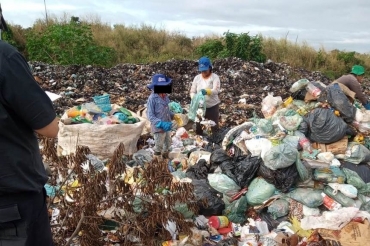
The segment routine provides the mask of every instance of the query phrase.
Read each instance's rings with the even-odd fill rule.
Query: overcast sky
[[[102,21],[111,24],[123,24],[128,25],[145,23],[165,28],[172,31],[178,31],[190,37],[212,34],[221,34],[229,30],[236,33],[247,32],[254,35],[260,33],[265,36],[279,38],[287,36],[290,40],[299,42],[306,41],[316,48],[323,46],[328,50],[335,49],[363,52],[370,52],[370,0],[364,0],[264,0],[98,0],[45,0],[47,10],[49,15],[62,16],[64,12],[74,16],[84,17],[89,16],[99,16]],[[28,27],[32,25],[36,19],[45,18],[44,0],[0,0],[5,20],[10,23]]]

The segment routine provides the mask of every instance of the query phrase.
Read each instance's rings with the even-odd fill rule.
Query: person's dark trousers
[[[219,123],[219,104],[209,108],[206,108],[205,117],[207,120],[211,120],[215,122],[216,124],[215,126],[211,128],[213,133],[217,132],[219,127],[218,125]],[[204,135],[203,134],[202,128],[200,123],[196,123],[196,134],[200,135]]]
[[[54,244],[52,240],[51,228],[46,203],[46,193],[44,189],[38,193],[34,192],[0,195],[0,246],[53,246]]]

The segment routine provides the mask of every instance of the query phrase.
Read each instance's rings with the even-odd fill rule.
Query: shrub
[[[95,42],[89,25],[83,24],[77,21],[72,21],[68,24],[54,24],[47,26],[45,31],[43,33],[31,32],[27,37],[27,49],[30,60],[41,61],[46,63],[63,65],[74,64],[85,65],[92,64],[90,65],[110,66],[114,64],[115,60],[114,50],[111,48],[102,46],[98,46]]]

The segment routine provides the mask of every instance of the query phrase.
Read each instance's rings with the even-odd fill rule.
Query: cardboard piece
[[[339,231],[336,231],[324,229],[318,229],[319,234],[326,240],[333,243],[330,245],[353,246],[360,246],[368,245],[370,236],[370,225],[368,220],[365,220],[364,223],[355,222],[351,222]]]
[[[321,149],[321,152],[332,152],[334,155],[339,154],[345,154],[348,144],[348,139],[349,138],[345,137],[344,138],[334,143],[329,144],[315,143],[312,144],[312,147],[316,149]]]

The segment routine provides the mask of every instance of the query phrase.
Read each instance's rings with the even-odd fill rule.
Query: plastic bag
[[[328,186],[329,186],[334,190],[333,193],[334,194],[335,194],[339,191],[345,195],[346,196],[350,198],[356,198],[358,193],[358,191],[353,185],[349,184],[343,184],[333,183],[329,183]]]
[[[324,193],[334,200],[339,203],[344,207],[356,207],[356,204],[354,200],[346,196],[340,192],[341,191],[335,192],[330,186],[326,186],[324,189]]]
[[[293,164],[296,160],[298,153],[298,151],[289,145],[285,144],[280,144],[276,146],[274,146],[269,150],[266,153],[266,154],[262,157],[265,165],[272,170],[275,170],[283,168],[288,167]]]
[[[358,164],[364,162],[369,162],[370,160],[370,150],[368,149],[363,145],[356,142],[349,142],[348,145],[344,160],[351,163],[356,164]]]
[[[327,211],[323,212],[322,216],[310,216],[306,217],[301,220],[301,228],[304,230],[316,229],[323,228],[321,229],[335,230],[339,231],[345,226],[355,217],[358,212],[358,208],[342,208],[337,210],[331,211]]]
[[[238,193],[240,189],[240,187],[230,178],[224,174],[209,174],[208,177],[209,184],[216,190],[219,192],[220,192],[229,197],[231,197]]]
[[[201,158],[206,160],[207,162],[208,158],[210,163],[210,159],[211,153],[206,151],[201,151],[197,150],[192,152],[191,152],[189,156],[188,163],[191,166],[196,164]]]
[[[189,109],[188,116],[190,120],[195,121],[195,120],[197,116],[198,109],[200,108],[204,111],[203,112],[202,116],[204,117],[206,109],[205,96],[200,92],[196,94],[195,94],[191,101],[191,103]]]
[[[258,157],[263,155],[267,152],[272,148],[272,144],[268,139],[264,138],[254,138],[252,139],[244,141],[247,148],[252,155],[253,156],[258,156]]]
[[[289,213],[289,202],[284,199],[277,199],[279,200],[275,200],[268,208],[268,211],[272,216],[275,219],[285,216]]]
[[[306,216],[317,216],[321,214],[320,209],[318,208],[310,208],[304,205],[303,206],[303,215]]]
[[[358,193],[363,195],[370,196],[370,183],[367,183],[364,187],[359,190],[358,189]]]
[[[174,101],[171,102],[168,104],[170,111],[176,114],[182,114],[183,112],[183,110],[180,104],[176,102],[172,102]]]
[[[305,87],[309,82],[309,80],[305,79],[301,79],[297,81],[293,83],[293,84],[289,90],[292,93],[296,92],[304,88],[305,88]]]
[[[206,216],[219,215],[220,215],[225,208],[225,204],[222,199],[223,196],[222,193],[218,192],[209,185],[206,179],[201,179],[203,180],[192,180],[192,183],[194,187],[194,194],[198,202],[199,210],[198,214]],[[206,202],[206,204],[204,204],[204,199]]]
[[[148,151],[144,149],[142,149],[135,153],[134,153],[132,157],[139,165],[144,166],[144,164],[149,163],[152,161],[153,157],[151,153],[151,152]]]
[[[249,185],[249,184],[255,176],[262,162],[262,159],[258,157],[253,157],[249,155],[250,156],[242,156],[235,158],[234,162],[235,164],[235,168],[233,172],[235,179],[235,180],[240,187],[245,187]],[[221,167],[222,169],[222,164]]]
[[[171,174],[179,180],[184,179],[182,178],[186,178],[186,176],[185,172],[182,171],[182,170],[178,170],[174,172],[171,172]]]
[[[323,153],[319,153],[317,156],[317,159],[325,162],[330,163],[334,158],[334,154],[330,152],[321,152]]]
[[[260,134],[272,134],[274,130],[272,123],[272,121],[267,119],[262,119],[254,118],[254,123],[256,124]]]
[[[289,193],[289,197],[299,202],[308,207],[312,208],[316,208],[323,204],[323,198],[321,195],[321,191],[319,190],[310,189],[306,188],[298,188]]]
[[[257,173],[257,175],[263,177],[268,183],[273,184],[276,188],[277,189],[284,193],[288,192],[290,189],[298,179],[298,173],[296,165],[292,165],[289,167],[281,169],[276,170],[272,170],[267,167],[262,163],[261,163],[260,167]]]
[[[366,184],[356,172],[346,168],[343,168],[343,171],[346,176],[347,180],[347,183],[354,186],[356,188],[360,190],[364,187],[366,186]]]
[[[342,168],[346,168],[356,172],[362,180],[366,183],[370,183],[370,165],[363,163],[365,164],[358,164],[358,165],[344,161],[341,166]]]
[[[348,126],[347,125],[342,118],[336,116],[332,110],[324,108],[316,108],[308,114],[305,119],[308,123],[309,129],[307,136],[312,142],[315,142],[327,144],[336,142],[342,139],[346,134]]]
[[[239,199],[234,201],[230,204],[228,205],[224,211],[224,214],[231,222],[239,224],[244,224],[242,223],[246,222],[247,217],[246,216],[246,211],[248,207],[247,199],[245,195],[244,195],[239,198]]]
[[[314,180],[320,181],[326,183],[336,183],[343,184],[346,180],[346,176],[344,172],[338,167],[334,166],[330,166],[329,168],[321,168],[315,169],[314,174]]]
[[[356,109],[348,99],[337,83],[329,85],[326,89],[326,90],[327,101],[332,107],[340,112],[341,118],[343,118],[345,122],[350,123],[352,123],[355,117],[356,111]]]
[[[286,144],[290,146],[295,149],[298,149],[299,145],[299,138],[300,137],[296,136],[287,135],[282,141],[282,143]]]
[[[296,165],[297,170],[301,181],[306,181],[312,179],[312,170],[311,168],[306,161],[304,161],[302,162],[299,156],[300,155],[297,155],[297,159],[295,163]]]
[[[213,151],[210,157],[211,169],[215,167],[217,167],[223,163],[223,162],[227,161],[231,161],[233,159],[222,149],[218,149],[214,151]]]
[[[291,116],[284,116],[279,119],[280,124],[288,131],[293,131],[297,130],[303,120],[303,118],[298,114]]]
[[[194,180],[195,179],[207,179],[208,173],[208,166],[205,160],[204,159],[200,159],[196,164],[188,168],[186,172],[186,177],[187,177]]]
[[[277,228],[282,221],[287,221],[288,219],[287,217],[283,217],[276,219],[273,218],[271,214],[267,212],[267,209],[263,209],[258,215],[261,220],[267,223],[268,229],[270,231],[272,231]]]
[[[255,205],[259,205],[263,204],[263,202],[270,198],[274,193],[275,191],[275,187],[271,184],[265,181],[263,178],[258,177],[253,180],[248,188],[247,194],[246,195],[248,203],[249,204],[254,206]]]
[[[265,118],[270,118],[275,112],[278,106],[282,103],[282,99],[280,96],[276,97],[273,97],[273,93],[269,93],[262,101],[262,112]]]

